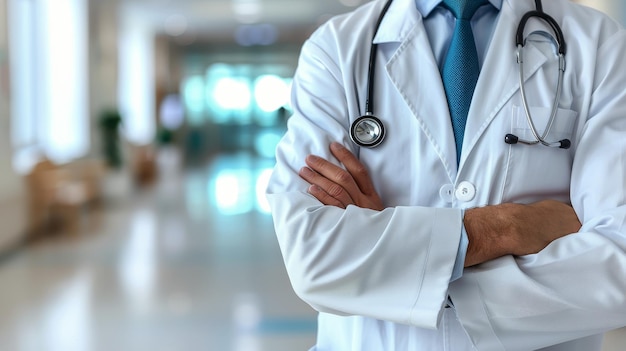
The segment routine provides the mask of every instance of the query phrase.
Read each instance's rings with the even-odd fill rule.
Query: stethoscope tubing
[[[507,134],[504,141],[508,144],[515,144],[520,143],[528,145],[541,144],[545,146],[568,149],[572,143],[567,138],[556,142],[550,142],[546,140],[554,124],[556,117],[561,96],[566,65],[565,56],[567,47],[563,33],[558,23],[550,16],[543,11],[542,0],[535,0],[536,10],[525,13],[519,23],[516,34],[517,60],[519,67],[519,79],[520,91],[527,121],[535,140],[524,140],[512,134]],[[544,132],[540,135],[531,115],[524,83],[524,31],[527,23],[532,17],[536,17],[547,23],[553,31],[558,48],[559,70],[556,91],[549,120]],[[350,130],[350,136],[353,142],[360,146],[372,148],[381,144],[385,136],[385,130],[384,123],[374,115],[374,79],[378,44],[373,42],[381,23],[393,0],[387,0],[377,20],[373,35],[369,58],[367,82],[367,90],[365,106],[365,114],[355,120],[352,124]],[[372,125],[379,131],[376,135],[362,132],[371,130]]]
[[[375,72],[376,61],[376,56],[378,44],[374,43],[374,40],[381,23],[389,8],[393,0],[388,0],[381,12],[378,18],[376,23],[375,30],[372,36],[372,43],[370,51],[369,63],[368,68],[367,87],[367,91],[365,107],[365,115],[374,115],[374,100],[373,96],[374,92],[374,79],[373,79]]]
[[[519,82],[522,100],[527,121],[530,127],[531,132],[535,138],[534,142],[521,139],[518,139],[518,142],[529,145],[540,143],[546,146],[553,147],[560,147],[562,146],[561,142],[547,142],[545,139],[550,132],[555,121],[562,90],[565,68],[565,60],[564,55],[559,53],[559,72],[556,91],[549,120],[543,134],[540,136],[531,116],[529,105],[527,99],[526,91],[524,81],[524,73],[523,56],[524,48],[522,45],[518,45],[517,53],[519,68]]]
[[[377,20],[374,33],[372,35],[372,41],[369,58],[367,82],[367,90],[365,106],[365,114],[355,120],[352,124],[350,130],[350,136],[353,142],[359,146],[363,147],[372,148],[376,147],[383,142],[386,133],[384,124],[379,118],[374,115],[374,80],[376,61],[376,55],[378,46],[374,41],[376,35],[379,27],[393,0],[388,0],[381,12]],[[376,133],[374,136],[372,133]]]
[[[562,30],[555,19],[543,11],[541,4],[541,0],[536,0],[537,7],[537,11],[530,11],[524,14],[518,26],[516,33],[516,46],[520,45],[524,46],[524,31],[527,23],[531,18],[536,17],[541,19],[549,25],[553,31],[555,35],[557,41],[559,54],[565,55],[567,50],[567,46]]]
[[[563,85],[564,74],[566,67],[566,63],[565,56],[567,47],[562,30],[554,18],[543,12],[541,0],[535,0],[537,11],[531,11],[526,13],[520,21],[516,34],[517,56],[517,60],[519,67],[519,83],[521,95],[527,122],[535,139],[531,141],[520,139],[514,135],[508,134],[505,138],[505,142],[509,143],[510,138],[514,137],[515,143],[520,143],[528,145],[534,145],[540,143],[545,146],[567,149],[570,147],[571,143],[567,138],[556,142],[548,142],[546,139],[552,129],[555,121]],[[531,115],[524,82],[524,31],[528,20],[534,17],[539,18],[549,25],[553,31],[558,48],[557,53],[559,61],[558,76],[557,85],[549,121],[542,135],[540,135]]]

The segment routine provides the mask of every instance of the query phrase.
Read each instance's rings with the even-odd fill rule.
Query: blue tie
[[[457,20],[454,32],[442,70],[442,77],[452,121],[457,153],[457,165],[460,159],[466,122],[475,87],[479,74],[479,68],[478,57],[471,24],[471,19],[478,8],[487,3],[487,0],[443,0],[443,4],[452,12]]]

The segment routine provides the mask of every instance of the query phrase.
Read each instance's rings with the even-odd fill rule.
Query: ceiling
[[[248,31],[257,32],[265,29],[269,23],[278,33],[278,42],[300,42],[330,16],[347,12],[370,0],[113,0],[119,2],[125,10],[149,22],[154,31],[158,33],[167,33],[182,44],[196,42],[234,41],[235,33],[241,26],[249,26]],[[622,0],[573,0],[594,7],[609,13],[617,13]]]
[[[348,12],[357,6],[370,0],[119,0],[122,5],[122,9],[149,22],[156,32],[169,33],[172,37],[191,38],[195,41],[200,40],[232,40],[235,31],[241,26],[248,26],[252,31],[266,29],[268,24],[279,33],[279,41],[301,40],[302,35],[308,35],[316,27],[332,15]]]

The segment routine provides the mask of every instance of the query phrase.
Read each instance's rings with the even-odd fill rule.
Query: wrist
[[[513,219],[518,217],[523,205],[513,204],[505,204],[469,209],[465,211],[464,222],[465,229],[467,233],[469,241],[465,264],[466,267],[478,264],[506,255],[513,254],[516,247],[516,242],[518,241],[516,223]]]

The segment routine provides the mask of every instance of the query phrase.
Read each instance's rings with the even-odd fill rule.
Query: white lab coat
[[[304,46],[293,86],[293,113],[285,136],[277,148],[277,163],[268,189],[277,235],[294,291],[320,313],[318,350],[533,350],[555,345],[545,350],[600,350],[601,333],[626,324],[626,58],[626,31],[602,14],[562,0],[544,1],[544,10],[561,25],[567,41],[567,68],[557,119],[548,140],[572,139],[569,151],[541,146],[509,145],[503,142],[506,132],[531,139],[520,99],[514,39],[520,16],[534,8],[534,0],[505,0],[479,79],[467,122],[461,160],[457,168],[454,138],[442,83],[421,19],[413,0],[394,0],[373,41],[379,44],[375,80],[375,113],[386,123],[387,139],[376,149],[357,148],[349,139],[350,123],[364,113],[369,52],[375,21],[384,3],[377,0],[322,26]],[[462,278],[450,284],[462,226],[462,209],[506,202],[528,203],[548,198],[571,202],[583,224],[580,232],[557,240],[535,256],[505,257],[465,270]],[[346,209],[324,206],[306,192],[308,184],[297,176],[307,154],[313,153],[334,161],[327,146],[337,140],[351,149],[368,168],[387,209],[380,213],[351,206]],[[549,42],[538,40],[528,44],[525,57],[525,84],[535,123],[542,132],[554,98],[558,64]],[[548,31],[548,26],[531,21],[526,32]],[[455,309],[444,308],[448,294],[454,302]]]

